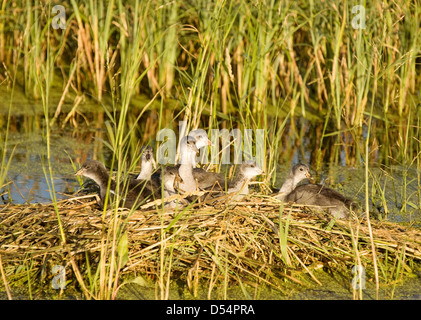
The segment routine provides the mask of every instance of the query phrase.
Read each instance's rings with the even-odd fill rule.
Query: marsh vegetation
[[[419,225],[421,202],[420,122],[421,118],[420,33],[421,7],[417,1],[369,1],[357,12],[353,9],[358,3],[337,1],[128,1],[71,1],[59,2],[4,1],[0,10],[0,127],[1,166],[0,183],[4,203],[0,212],[0,266],[4,291],[15,285],[27,288],[29,298],[36,298],[51,278],[51,265],[66,265],[68,285],[76,286],[85,298],[114,299],[124,281],[133,277],[155,287],[155,298],[168,299],[170,285],[178,281],[186,284],[193,297],[199,286],[207,288],[208,298],[226,298],[231,283],[240,284],[244,298],[257,298],[248,289],[266,286],[282,292],[289,283],[319,282],[312,270],[321,264],[325,269],[347,271],[350,284],[352,265],[363,265],[377,292],[383,284],[390,293],[419,259]],[[158,206],[146,214],[122,210],[111,204],[102,212],[96,209],[93,199],[61,200],[80,188],[82,183],[70,175],[87,159],[99,159],[114,171],[118,181],[139,170],[141,146],[149,144],[156,150],[162,142],[155,138],[160,129],[168,128],[178,132],[180,121],[185,121],[187,131],[201,127],[210,134],[212,129],[264,130],[264,173],[255,185],[256,194],[237,207],[227,204],[219,209],[193,206],[171,213]],[[294,207],[274,205],[267,196],[272,188],[278,188],[291,164],[300,161],[307,163],[336,189],[342,189],[361,203],[363,219],[346,224]],[[26,195],[15,180],[31,170],[38,172],[44,199]],[[57,20],[58,13],[55,4],[65,8],[65,21]],[[33,183],[33,175],[27,174],[21,185]],[[226,170],[219,163],[208,167],[214,171]],[[353,291],[353,298],[363,298],[362,292]],[[351,187],[347,185],[349,175],[354,177]]]

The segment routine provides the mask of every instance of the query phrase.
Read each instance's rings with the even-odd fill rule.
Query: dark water
[[[12,158],[7,177],[10,182],[8,187],[3,189],[3,200],[9,202],[16,204],[25,203],[44,203],[51,202],[52,197],[50,191],[51,179],[48,162],[45,138],[40,134],[11,134],[9,138],[9,146],[16,145]],[[86,143],[68,134],[62,135],[53,135],[51,139],[50,151],[51,157],[52,176],[57,199],[63,199],[67,198],[66,194],[72,194],[80,188],[80,184],[74,175],[75,171],[72,164],[72,160],[77,169],[82,158],[87,158],[92,156],[92,144]]]
[[[259,300],[350,300],[354,299],[354,293],[352,289],[350,275],[338,273],[334,274],[322,271],[315,271],[314,274],[321,283],[321,285],[308,281],[304,286],[294,286],[288,285],[288,289],[284,288],[283,293],[263,285],[257,290],[253,287],[246,285],[242,287],[238,285],[227,287],[226,298],[232,300],[242,300],[246,299]],[[383,300],[421,300],[421,270],[415,268],[412,274],[393,284],[385,285],[381,283],[378,293],[378,299]],[[121,287],[116,296],[116,300],[153,300],[161,298],[153,283],[147,282],[141,285],[135,280],[129,281]],[[59,299],[72,300],[84,300],[85,298],[82,293],[72,288],[67,288],[60,293],[60,290],[55,290],[51,288],[47,288],[41,292],[34,293],[32,299],[43,300],[55,300]],[[178,285],[174,284],[170,286],[169,295],[169,300],[189,300],[193,299],[208,300],[208,287],[199,287],[196,297],[192,295],[191,291],[186,288],[186,285]],[[362,296],[363,300],[376,300],[376,292],[374,280],[370,278],[367,282]],[[25,300],[30,299],[27,290],[22,289],[12,288],[11,295],[14,300]],[[226,293],[214,289],[212,293],[211,299],[222,300]],[[0,289],[0,300],[8,300],[7,293]]]

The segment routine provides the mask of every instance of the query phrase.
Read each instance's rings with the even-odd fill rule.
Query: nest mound
[[[348,221],[335,220],[302,207],[283,205],[273,198],[250,196],[238,203],[222,202],[215,207],[199,203],[181,211],[163,210],[134,211],[111,209],[105,212],[97,210],[96,201],[88,196],[69,199],[53,204],[12,205],[0,207],[0,255],[3,264],[15,270],[29,259],[33,269],[42,268],[46,263],[70,265],[79,283],[85,282],[87,269],[95,270],[101,257],[115,253],[115,265],[120,275],[134,273],[157,279],[163,271],[170,276],[184,279],[191,289],[202,279],[213,286],[220,281],[262,283],[280,289],[284,278],[300,283],[297,273],[305,273],[318,282],[312,271],[319,267],[351,269],[356,264],[364,266],[369,274],[373,269],[373,256],[382,261],[405,263],[409,260],[421,260],[421,231],[416,228],[389,222],[369,221],[362,219],[352,219]]]

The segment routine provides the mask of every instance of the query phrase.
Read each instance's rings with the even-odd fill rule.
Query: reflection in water
[[[9,139],[9,146],[15,146],[16,146],[8,172],[7,178],[10,182],[7,189],[7,195],[3,195],[3,199],[16,203],[50,202],[51,198],[48,184],[45,175],[49,173],[47,158],[47,149],[41,133],[23,134],[19,134],[11,133]],[[55,190],[57,193],[57,199],[62,199],[66,198],[65,193],[72,193],[78,189],[79,184],[77,180],[74,176],[75,171],[72,165],[71,160],[76,163],[85,159],[93,156],[93,146],[96,144],[89,144],[84,142],[80,139],[71,137],[70,135],[65,134],[62,136],[52,136],[50,150],[52,158],[51,161]]]
[[[50,190],[48,181],[50,181],[47,157],[46,139],[42,128],[45,120],[42,115],[31,115],[19,114],[11,117],[7,147],[6,161],[13,155],[7,175],[8,184],[2,191],[2,202],[22,203],[51,202]],[[76,166],[89,158],[99,159],[103,161],[107,154],[100,139],[104,139],[103,120],[103,113],[96,113],[84,118],[75,128],[64,130],[57,128],[53,129],[50,136],[50,148],[54,187],[57,199],[64,199],[68,197],[64,194],[73,193],[80,188],[78,181],[74,176],[75,169],[72,164]],[[6,122],[1,122],[2,129],[6,130]]]

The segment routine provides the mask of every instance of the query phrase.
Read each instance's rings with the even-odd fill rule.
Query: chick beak
[[[179,188],[179,184],[183,182],[182,178],[178,175],[180,174],[176,174],[175,179],[174,177],[173,188],[177,189]]]
[[[306,173],[306,177],[309,179],[310,183],[315,183],[315,179],[314,178],[310,173],[308,170]]]
[[[84,171],[84,168],[80,168],[75,174],[75,176],[79,176],[83,175]]]
[[[208,143],[207,141],[208,146],[212,146],[212,144],[211,140],[208,139]]]
[[[182,178],[178,175],[180,174],[176,174],[174,181],[178,183],[179,183],[183,182]]]

